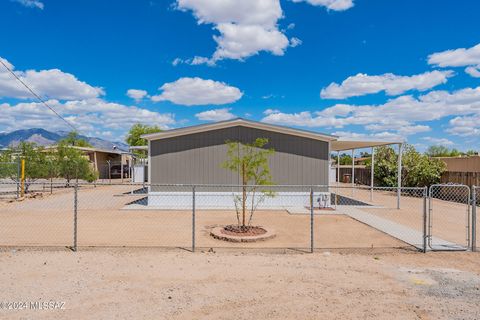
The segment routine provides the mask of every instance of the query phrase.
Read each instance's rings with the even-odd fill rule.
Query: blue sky
[[[0,4],[0,25],[3,31],[0,46],[0,58],[84,134],[120,141],[133,123],[140,122],[171,128],[231,118],[237,116],[344,136],[383,139],[404,139],[422,149],[435,143],[461,149],[480,148],[480,45],[480,2],[468,0],[287,0],[182,0],[128,1],[68,0],[2,0]],[[0,131],[40,126],[51,131],[68,129],[64,123],[30,97],[0,64]]]

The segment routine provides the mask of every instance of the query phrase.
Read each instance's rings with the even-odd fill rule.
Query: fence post
[[[314,251],[314,194],[313,187],[311,187],[310,190],[310,252],[313,253]]]
[[[20,188],[21,196],[22,198],[25,194],[25,160],[23,159],[21,159],[21,181]]]
[[[195,252],[195,221],[196,223],[195,214],[196,210],[195,205],[196,194],[195,193],[195,186],[193,186],[192,189],[192,252]]]
[[[19,157],[17,160],[17,176],[16,193],[17,191],[16,196],[18,200],[20,197],[20,189],[21,165],[21,161]]]
[[[428,187],[424,187],[423,194],[423,253],[426,253],[427,251],[427,236],[428,238],[427,231],[427,211],[428,213],[427,207]]]
[[[471,248],[472,252],[476,252],[476,209],[477,205],[476,192],[476,186],[473,186],[472,189],[472,231],[471,229],[472,235],[471,237],[472,241]]]
[[[73,251],[77,252],[77,228],[78,202],[78,183],[76,183],[74,187],[74,230],[73,247]]]

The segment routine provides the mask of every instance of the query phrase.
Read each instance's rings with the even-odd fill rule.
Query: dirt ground
[[[394,251],[333,252],[325,251],[312,254],[246,253],[232,251],[202,252],[166,251],[159,249],[99,249],[75,251],[4,250],[0,252],[0,299],[4,302],[25,302],[48,301],[55,302],[58,309],[42,310],[0,310],[0,318],[5,319],[480,319],[480,253],[417,253]]]

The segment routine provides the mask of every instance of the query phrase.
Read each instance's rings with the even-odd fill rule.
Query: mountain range
[[[3,148],[16,145],[23,141],[36,143],[38,145],[43,146],[47,146],[55,144],[60,140],[64,138],[68,135],[68,132],[63,131],[53,132],[40,128],[33,128],[31,129],[23,129],[14,131],[7,133],[0,133],[0,148]],[[114,142],[95,137],[91,137],[79,135],[80,138],[85,140],[95,148],[105,149],[109,150],[115,147],[119,149],[119,150],[128,151],[128,145],[122,142]]]

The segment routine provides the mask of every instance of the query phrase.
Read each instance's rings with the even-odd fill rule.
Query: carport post
[[[397,181],[397,209],[400,209],[400,203],[401,191],[402,167],[402,151],[403,144],[401,143],[399,144],[398,145],[398,162]]]
[[[355,185],[355,158],[354,153],[355,149],[352,149],[352,172],[351,176],[352,182],[352,194],[353,196]]]
[[[338,204],[337,202],[338,200],[338,188],[340,181],[340,151],[337,151],[337,186],[335,196],[335,210]]]
[[[337,186],[339,185],[340,181],[340,151],[337,151]]]
[[[472,231],[471,229],[472,235],[471,237],[472,241],[471,248],[472,252],[475,252],[476,250],[476,212],[477,203],[476,194],[476,186],[473,186],[472,189]]]
[[[74,190],[74,232],[73,237],[74,235],[73,242],[73,251],[77,252],[77,228],[78,222],[77,224],[78,214],[78,183],[75,183]]]
[[[374,179],[374,169],[375,153],[375,149],[373,146],[371,149],[371,184],[370,201],[373,201],[373,197]]]
[[[427,230],[427,205],[428,191],[428,187],[424,187],[423,194],[423,249],[423,253],[426,253],[427,251],[427,237],[428,239]]]
[[[123,172],[123,167],[124,169],[123,160],[121,156],[121,181],[122,185],[124,181]]]
[[[313,187],[311,187],[310,190],[310,252],[313,253],[314,251],[314,194]]]
[[[196,209],[195,206],[195,197],[196,199],[195,192],[195,186],[192,186],[192,252],[195,252],[195,221],[196,223],[195,214]]]

